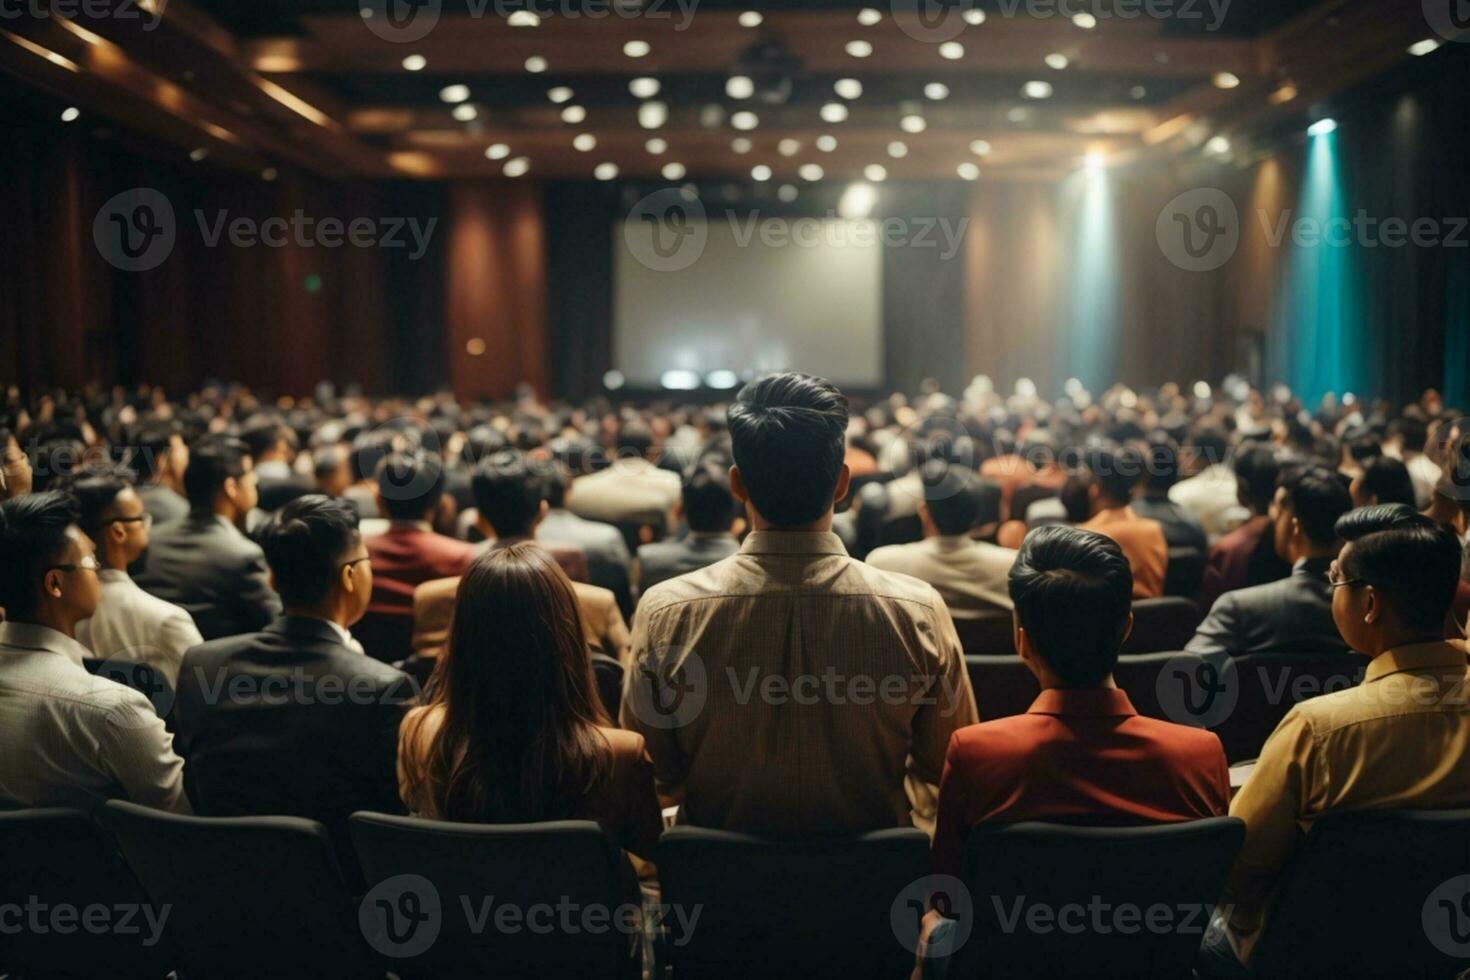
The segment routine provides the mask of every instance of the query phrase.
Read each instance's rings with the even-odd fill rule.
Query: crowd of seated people
[[[1403,408],[1325,400],[1313,409],[1233,383],[1204,397],[1177,389],[1005,397],[981,378],[957,399],[932,390],[858,403],[821,378],[780,373],[751,381],[727,405],[544,403],[526,391],[509,403],[460,404],[446,395],[412,401],[350,395],[264,401],[245,388],[214,386],[172,402],[159,390],[10,393],[0,412],[0,804],[86,807],[114,798],[198,816],[288,814],[321,821],[351,867],[346,820],[359,809],[488,824],[592,818],[625,853],[627,887],[651,886],[662,821],[783,838],[826,838],[910,826],[932,834],[934,872],[958,876],[966,835],[977,826],[1025,822],[1164,824],[1235,814],[1247,831],[1200,968],[1227,976],[1247,962],[1300,829],[1336,809],[1470,807],[1470,707],[1465,703],[1470,431],[1434,392]],[[1235,799],[1218,736],[1141,714],[1113,678],[1138,602],[1165,596],[1198,602],[1197,630],[1186,651],[1215,658],[1264,653],[1372,657],[1361,686],[1303,701],[1285,716]],[[1007,616],[1018,656],[1042,692],[1025,714],[979,718],[966,653],[955,622]],[[146,664],[174,695],[161,701],[91,671],[98,661]],[[593,669],[596,656],[622,667],[622,692],[610,702]],[[925,923],[932,943],[949,928],[937,906]]]

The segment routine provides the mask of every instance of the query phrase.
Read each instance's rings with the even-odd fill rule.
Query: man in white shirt
[[[78,623],[77,638],[100,660],[116,659],[146,664],[175,687],[184,652],[204,641],[192,618],[184,609],[149,594],[134,583],[126,569],[148,549],[152,518],[123,473],[100,471],[84,475],[70,487],[80,506],[79,526],[93,540],[100,563],[101,599],[93,616]]]
[[[1389,428],[1390,441],[1385,447],[1385,454],[1399,459],[1404,462],[1414,486],[1417,508],[1422,509],[1426,508],[1442,474],[1441,467],[1425,453],[1428,433],[1427,426],[1417,419],[1404,418],[1393,421]]]
[[[1237,485],[1233,468],[1225,461],[1228,445],[1225,435],[1217,430],[1206,429],[1195,433],[1190,443],[1196,466],[1194,475],[1173,485],[1167,494],[1170,500],[1192,514],[1200,523],[1212,544],[1251,516],[1238,502]]]
[[[651,461],[656,455],[652,432],[641,423],[629,422],[623,425],[619,438],[617,456],[605,470],[576,478],[567,499],[569,510],[583,518],[622,526],[633,525],[651,526],[661,535],[667,527],[670,512],[681,496],[682,480],[678,473],[660,468]]]
[[[99,599],[98,566],[90,540],[77,526],[76,499],[60,491],[30,495],[0,504],[0,602],[7,620],[0,624],[0,800],[22,806],[69,806],[89,808],[104,799],[117,798],[180,813],[189,810],[183,787],[183,762],[173,750],[172,738],[144,694],[123,685],[90,675],[82,664],[88,652],[75,638],[76,623],[93,614]]]

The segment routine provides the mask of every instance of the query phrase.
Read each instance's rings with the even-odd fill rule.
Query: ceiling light
[[[209,149],[201,147],[193,150],[189,155],[190,160],[196,163],[201,162],[209,156]]]
[[[771,167],[761,164],[753,167],[751,171],[751,176],[753,180],[760,182],[768,181],[772,175]]]
[[[825,104],[819,109],[819,114],[823,121],[834,124],[840,123],[846,120],[850,114],[846,105],[834,102]]]
[[[738,18],[738,22],[741,27],[752,29],[760,26],[763,22],[763,15],[757,11],[749,10],[741,13]]]
[[[677,181],[682,179],[686,174],[686,168],[682,163],[674,162],[669,162],[662,168],[661,173],[664,179],[671,181]]]
[[[1058,53],[1051,53],[1046,56],[1045,63],[1051,68],[1055,70],[1064,70],[1069,66],[1070,61],[1064,54]]]
[[[791,203],[797,200],[800,192],[796,186],[788,184],[783,184],[778,189],[777,196],[780,201],[784,203]]]
[[[629,81],[629,90],[632,95],[641,99],[653,98],[660,90],[660,83],[657,79],[650,77],[637,77]]]
[[[489,160],[498,160],[503,159],[509,155],[510,149],[508,145],[503,143],[495,143],[486,148],[485,155]]]
[[[837,139],[830,135],[825,134],[818,137],[815,141],[815,145],[818,150],[825,153],[829,153],[835,151],[838,145]]]
[[[570,124],[580,124],[586,119],[587,113],[586,109],[582,106],[578,105],[568,105],[562,109],[560,116],[563,121]]]
[[[869,217],[877,200],[877,192],[869,183],[857,182],[848,186],[839,200],[837,209],[840,216],[849,220],[861,220]]]
[[[1146,87],[1142,85],[1136,85],[1131,88],[1129,93],[1131,98],[1135,100],[1141,100],[1147,97],[1148,91]]]
[[[582,152],[589,152],[597,147],[597,140],[594,134],[588,133],[580,133],[573,139],[572,144],[575,149]]]
[[[978,26],[984,24],[987,18],[986,14],[982,9],[976,8],[966,10],[962,16],[966,23],[972,26]]]
[[[1285,82],[1268,96],[1268,101],[1273,105],[1280,105],[1293,101],[1299,94],[1297,87],[1291,82]]]
[[[965,54],[965,48],[960,42],[954,41],[948,41],[939,45],[939,54],[944,58],[948,60],[957,60],[963,58]]]
[[[412,54],[405,57],[402,61],[402,66],[406,71],[415,72],[423,70],[427,65],[427,61],[426,57],[420,54]]]
[[[801,146],[800,141],[791,138],[787,138],[779,141],[777,148],[780,155],[788,157],[795,156],[800,150]]]
[[[878,9],[872,8],[864,8],[858,12],[857,17],[859,24],[863,26],[873,26],[879,23],[882,19],[882,14]]]
[[[924,89],[924,93],[927,98],[936,101],[943,100],[949,96],[950,90],[947,85],[937,82],[932,82],[925,85]]]
[[[538,55],[527,57],[524,66],[526,71],[535,74],[544,73],[548,67],[547,59]]]
[[[1029,111],[1023,107],[1017,106],[1007,111],[1007,118],[1011,123],[1020,124],[1027,122],[1029,118]]]
[[[963,179],[967,181],[976,181],[980,176],[980,169],[976,164],[967,161],[958,165],[957,170],[958,175]]]
[[[1215,136],[1207,142],[1204,149],[1208,153],[1222,156],[1228,154],[1231,149],[1231,144],[1228,138],[1221,136]]]
[[[752,148],[752,143],[748,138],[742,137],[737,137],[731,141],[731,147],[732,151],[738,154],[747,154]]]
[[[759,122],[758,117],[754,112],[747,111],[735,112],[731,117],[731,124],[735,129],[746,131],[751,130],[757,127]]]
[[[655,137],[646,141],[645,146],[646,151],[651,154],[658,155],[667,151],[668,145],[664,139]]]
[[[900,128],[907,133],[916,134],[923,132],[927,127],[926,120],[921,116],[914,114],[904,115],[900,120]]]
[[[824,176],[824,171],[821,166],[813,163],[805,164],[798,168],[798,174],[803,179],[812,182],[820,181]]]
[[[1104,153],[1098,150],[1094,150],[1087,153],[1083,162],[1086,169],[1094,171],[1104,169],[1107,164],[1107,159]]]
[[[505,176],[513,178],[523,176],[530,168],[530,162],[528,158],[523,156],[513,158],[507,161],[502,169]]]
[[[262,180],[269,182],[275,181],[279,176],[277,168],[272,167],[268,167],[263,169],[260,175]]]
[[[879,164],[869,164],[864,169],[864,175],[867,180],[873,182],[881,182],[885,180],[887,176],[887,171],[885,167]]]
[[[460,84],[455,84],[444,87],[439,94],[442,101],[452,104],[467,101],[470,97],[470,91],[467,85]]]
[[[1439,39],[1431,38],[1419,41],[1415,43],[1408,48],[1408,53],[1417,57],[1421,57],[1429,54],[1437,50],[1443,45]]]
[[[637,115],[639,124],[644,129],[658,129],[667,122],[668,114],[668,107],[666,103],[659,101],[648,101],[640,104]]]
[[[1052,97],[1055,88],[1048,82],[1036,80],[1026,82],[1021,92],[1027,97],[1034,99],[1046,99]]]
[[[548,92],[548,97],[553,103],[560,104],[569,101],[573,96],[573,91],[570,87],[562,86],[552,87]]]
[[[508,25],[512,27],[536,27],[540,25],[541,21],[540,17],[532,11],[528,10],[518,10],[511,13],[507,19]]]
[[[623,45],[623,53],[630,58],[638,58],[643,57],[649,54],[651,50],[651,46],[648,42],[641,40],[630,40]]]
[[[81,113],[77,107],[67,107],[61,114],[61,120],[67,123],[74,122],[80,117]]]
[[[888,144],[887,151],[890,156],[896,159],[905,157],[908,153],[908,148],[906,144],[901,141],[893,141]]]
[[[1309,136],[1323,136],[1331,134],[1337,130],[1338,126],[1337,122],[1331,118],[1326,118],[1312,124],[1308,129]]]
[[[873,52],[873,47],[871,43],[864,40],[855,40],[848,42],[845,46],[845,50],[848,55],[855,58],[868,58]]]
[[[477,118],[478,114],[477,109],[472,105],[466,103],[455,106],[452,111],[453,118],[461,122],[470,122]]]
[[[1097,17],[1091,13],[1085,12],[1079,12],[1073,16],[1072,20],[1073,24],[1079,28],[1086,30],[1093,30],[1097,25]]]
[[[1220,72],[1213,75],[1212,82],[1215,87],[1226,90],[1238,87],[1241,83],[1240,78],[1235,74],[1228,72]]]
[[[609,181],[614,179],[618,176],[619,170],[616,164],[609,162],[605,162],[597,165],[594,169],[593,174],[596,179],[602,181]]]
[[[859,98],[863,92],[862,82],[854,78],[841,78],[834,83],[834,89],[837,95],[842,98],[852,100]]]
[[[726,95],[733,99],[740,100],[751,98],[755,90],[754,82],[748,76],[736,75],[727,79],[725,86]]]
[[[975,155],[983,157],[989,155],[992,151],[992,146],[988,141],[981,139],[973,140],[969,145],[970,152]]]

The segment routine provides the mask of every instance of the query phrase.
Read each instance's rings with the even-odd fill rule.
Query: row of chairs
[[[373,814],[354,815],[351,830],[370,890],[354,895],[320,824],[284,817],[213,819],[175,816],[111,801],[97,815],[54,809],[0,813],[0,909],[40,910],[20,928],[0,929],[0,972],[24,980],[92,978],[227,980],[264,977],[457,978],[480,976],[629,980],[639,974],[637,930],[610,926],[628,900],[616,851],[597,824],[577,821],[511,826],[448,824]],[[653,975],[688,980],[803,977],[902,978],[911,970],[923,912],[932,904],[956,919],[953,942],[924,963],[926,976],[950,980],[990,977],[1127,977],[1185,980],[1244,835],[1243,823],[1232,817],[1130,829],[1025,824],[975,831],[966,844],[963,883],[929,876],[927,836],[915,829],[887,830],[852,839],[784,842],[681,826],[665,832],[659,843],[662,921]],[[1447,978],[1470,965],[1470,811],[1333,814],[1313,825],[1279,889],[1252,965],[1259,978],[1369,976]],[[59,908],[107,910],[94,921],[136,928],[49,929]]]
[[[1126,654],[1139,654],[1182,649],[1191,639],[1203,617],[1196,602],[1179,596],[1137,600],[1133,604],[1134,626],[1121,651]],[[968,619],[956,618],[955,623],[964,653],[973,656],[1016,655],[1013,638],[1013,618],[1011,612],[992,612]]]

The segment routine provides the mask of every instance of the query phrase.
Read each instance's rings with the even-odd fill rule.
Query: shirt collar
[[[0,623],[0,646],[8,646],[22,649],[60,654],[79,667],[83,666],[84,660],[91,656],[91,651],[74,639],[50,628],[37,624],[14,622]]]
[[[102,569],[97,573],[99,580],[103,583],[123,583],[129,581],[130,577],[125,569]]]
[[[1364,683],[1369,683],[1399,672],[1441,669],[1467,668],[1467,642],[1455,640],[1406,645],[1383,653],[1371,661],[1365,670]]]
[[[963,535],[938,535],[930,539],[934,548],[941,551],[949,551],[962,550],[970,547],[975,543],[969,536]]]
[[[1293,566],[1292,570],[1293,574],[1306,574],[1318,577],[1326,577],[1334,559],[1330,557],[1300,558]]]
[[[1122,717],[1133,716],[1137,713],[1128,696],[1121,689],[1109,688],[1066,689],[1053,688],[1043,690],[1031,706],[1027,713],[1060,716],[1096,717]]]
[[[804,555],[836,555],[845,557],[848,553],[838,536],[831,532],[783,531],[753,531],[745,540],[741,548],[741,554]]]

